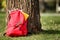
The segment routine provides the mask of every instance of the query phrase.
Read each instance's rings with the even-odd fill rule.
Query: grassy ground
[[[39,33],[39,34],[34,35],[36,34],[29,35],[31,36],[21,37],[6,37],[2,35],[5,29],[5,24],[6,26],[5,21],[5,15],[6,17],[5,13],[0,13],[0,40],[60,40],[60,16],[41,16],[42,29],[44,29],[44,31]]]

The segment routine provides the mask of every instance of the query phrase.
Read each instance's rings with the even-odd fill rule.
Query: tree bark
[[[29,0],[27,4],[28,4],[27,9],[28,7],[27,11],[30,16],[29,15],[28,24],[28,28],[29,32],[36,33],[40,31],[41,31],[41,25],[40,18],[40,14],[39,10],[40,12],[39,7],[39,0]]]
[[[7,0],[7,10],[12,10],[10,9],[17,8],[18,8],[29,14],[28,23],[28,27],[27,25],[28,29],[28,32],[33,33],[39,33],[37,32],[41,31],[41,25],[40,18],[40,14],[39,10],[40,12],[39,7],[39,0]],[[7,12],[8,12],[9,11],[7,11]]]

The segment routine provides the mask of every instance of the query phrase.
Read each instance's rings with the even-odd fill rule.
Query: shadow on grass
[[[45,34],[60,34],[60,30],[44,30],[39,33],[40,35],[40,33]]]
[[[20,37],[28,37],[34,35],[45,34],[60,34],[60,30],[44,30],[40,31],[40,32],[35,34],[33,33],[31,34],[30,32],[28,35],[24,36],[17,36]],[[3,36],[4,36],[4,35],[3,34]]]
[[[43,30],[38,33],[35,34],[34,33],[30,34],[28,34],[28,36],[32,36],[34,34],[34,35],[45,34],[60,34],[60,30]]]

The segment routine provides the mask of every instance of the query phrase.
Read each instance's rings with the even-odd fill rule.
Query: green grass
[[[5,29],[6,24],[5,21],[5,17],[6,17],[5,13],[2,13],[1,11],[0,16],[0,40],[60,40],[60,16],[41,16],[42,29],[45,31],[41,32],[40,33],[35,35],[36,34],[29,35],[31,36],[21,37],[9,37],[3,36],[3,33]]]
[[[6,17],[5,13],[0,13],[0,32],[2,32],[3,31],[6,24],[5,23],[5,15]]]
[[[43,27],[42,28],[47,30],[51,30],[49,29],[54,30],[60,30],[60,16],[42,16],[41,21]]]

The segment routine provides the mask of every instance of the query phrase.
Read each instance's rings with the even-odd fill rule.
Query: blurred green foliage
[[[0,0],[0,10],[2,7],[2,1],[4,0]]]
[[[0,9],[5,8],[6,8],[6,0],[0,0]]]
[[[6,0],[3,0],[2,3],[3,8],[6,8]]]

